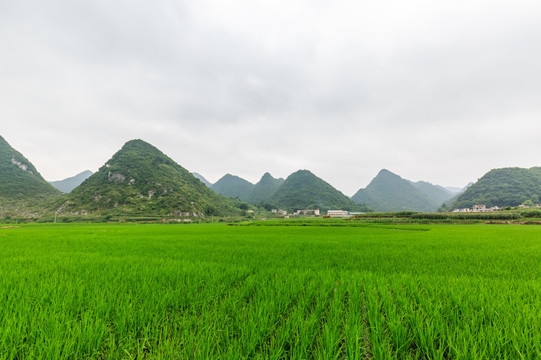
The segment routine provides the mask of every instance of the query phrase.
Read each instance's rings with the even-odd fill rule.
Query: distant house
[[[482,204],[478,205],[473,205],[473,207],[472,208],[454,209],[453,212],[487,212],[498,211],[501,209],[497,206],[494,206],[490,208],[487,208],[486,205]]]
[[[305,209],[301,210],[298,210],[291,215],[312,215],[319,216],[320,214],[320,210],[318,209]]]
[[[272,209],[272,211],[271,209],[272,213],[277,213],[283,216],[286,216],[287,215],[287,211],[280,209]]]
[[[328,210],[327,212],[327,216],[334,217],[349,217],[350,215],[348,211],[344,210]]]

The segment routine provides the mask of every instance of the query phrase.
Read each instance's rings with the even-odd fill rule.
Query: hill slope
[[[288,177],[270,199],[270,203],[275,206],[289,211],[299,209],[319,209],[323,210],[338,209],[353,211],[359,210],[367,210],[356,204],[346,196],[326,182],[307,170],[299,170]]]
[[[69,193],[83,182],[89,177],[93,174],[92,171],[87,170],[83,172],[76,175],[72,177],[67,178],[63,180],[55,181],[48,181],[52,186],[64,193]]]
[[[27,209],[32,208],[39,208],[40,202],[55,196],[60,196],[60,192],[44,180],[33,164],[20,153],[14,149],[0,135],[0,210],[5,210],[16,211],[17,215],[27,213]]]
[[[263,202],[267,202],[271,201],[272,197],[276,192],[280,186],[284,183],[284,179],[278,179],[274,178],[271,174],[267,172],[262,177],[259,182],[255,184],[250,192],[246,196],[246,201],[254,205],[257,205]]]
[[[61,212],[66,214],[94,212],[114,214],[138,214],[168,216],[187,216],[226,215],[235,211],[230,201],[212,191],[189,172],[153,146],[141,140],[130,140],[111,159],[94,174],[67,196],[68,200],[61,207]]]
[[[452,192],[441,186],[432,184],[428,182],[422,181],[417,181],[419,182],[412,183],[417,189],[423,193],[428,197],[430,201],[439,206],[456,194]]]
[[[205,178],[200,174],[196,172],[192,172],[192,175],[196,178],[200,180],[202,182],[208,187],[212,187],[213,184],[211,183]]]
[[[432,212],[437,210],[441,205],[445,201],[454,195],[441,187],[422,181],[416,183],[406,180],[395,174],[383,168],[365,189],[361,189],[351,198],[355,203],[366,205],[378,211],[409,211]]]
[[[215,192],[226,197],[234,198],[238,198],[245,201],[255,185],[246,180],[234,175],[226,174],[215,183],[211,188]]]
[[[541,202],[541,167],[535,167],[528,169],[515,167],[511,168],[493,169],[486,174],[459,196],[457,200],[449,208],[470,208],[476,204],[484,204],[490,207],[495,206],[503,207],[508,206],[516,206],[522,204],[525,200],[530,200],[537,204]]]

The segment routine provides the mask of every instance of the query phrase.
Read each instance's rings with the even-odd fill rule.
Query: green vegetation
[[[30,215],[42,212],[42,204],[54,197],[60,196],[60,192],[45,181],[31,162],[20,153],[14,149],[0,136],[0,217],[10,216],[14,214]]]
[[[110,215],[116,215],[178,217],[226,216],[241,213],[231,201],[215,193],[185,169],[150,144],[140,140],[133,140],[126,143],[103,167],[70,193],[65,199],[55,205],[58,213],[62,216],[93,214]]]
[[[470,187],[454,202],[447,207],[448,209],[461,208],[470,208],[476,204],[484,204],[489,207],[496,206],[502,207],[513,206],[518,206],[526,201],[530,201],[537,204],[541,202],[541,167],[535,167],[528,169],[518,168],[505,168],[492,170],[486,174],[474,184]]]
[[[272,201],[273,196],[284,182],[284,179],[278,179],[274,178],[271,174],[267,172],[262,177],[259,182],[255,184],[251,191],[246,195],[246,201],[254,205],[258,205],[262,203],[268,203]]]
[[[0,227],[2,254],[0,258],[0,323],[0,359],[280,359],[285,358],[298,359],[532,359],[541,357],[541,234],[537,227],[500,225],[365,225],[361,227],[268,226],[184,225],[26,225],[19,228]]]
[[[192,172],[192,175],[198,179],[202,182],[208,187],[210,188],[214,184],[212,184],[205,178],[200,174],[195,172]]]
[[[426,182],[420,182],[414,183],[404,179],[397,175],[383,168],[365,189],[361,189],[351,198],[355,203],[365,205],[377,211],[411,211],[432,212],[437,210],[443,202],[450,198],[454,195],[440,186],[436,186]]]
[[[255,185],[237,176],[229,174],[226,174],[210,187],[213,191],[223,196],[231,198],[238,198],[244,201],[246,201],[247,194],[251,191],[254,186]]]
[[[356,204],[346,196],[334,188],[329,184],[316,176],[308,170],[299,170],[288,177],[272,197],[270,203],[274,206],[290,211],[300,209],[320,209],[324,211],[331,209],[339,209],[353,211],[368,211],[371,209]]]
[[[399,223],[404,221],[404,219],[412,220],[407,223],[425,222],[421,220],[429,220],[439,224],[443,220],[448,223],[460,223],[466,220],[476,223],[489,220],[518,220],[524,217],[532,218],[539,213],[535,211],[531,212],[515,211],[482,212],[456,213],[420,213],[403,211],[405,212],[396,212],[374,213],[355,216],[352,220],[366,220],[368,222],[383,218],[390,219],[395,223]]]

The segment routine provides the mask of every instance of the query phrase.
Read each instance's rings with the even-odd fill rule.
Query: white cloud
[[[86,168],[96,170],[127,140],[140,137],[152,143],[188,169],[199,172],[214,182],[227,171],[256,182],[265,171],[284,177],[297,169],[308,168],[350,196],[384,167],[412,180],[425,180],[446,185],[461,186],[477,178],[492,167],[539,165],[536,155],[541,150],[534,137],[539,131],[541,80],[541,25],[538,20],[541,7],[536,1],[385,1],[365,3],[354,1],[228,1],[206,0],[191,2],[161,0],[151,3],[139,1],[88,1],[70,2],[8,1],[0,3],[0,86],[2,135],[34,162],[48,180],[70,176]]]

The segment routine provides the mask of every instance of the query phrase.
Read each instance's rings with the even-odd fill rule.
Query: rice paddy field
[[[415,225],[311,226],[228,226],[224,224],[174,225],[152,224],[44,224],[13,227],[0,226],[0,359],[532,359],[541,358],[541,227],[512,225]]]

